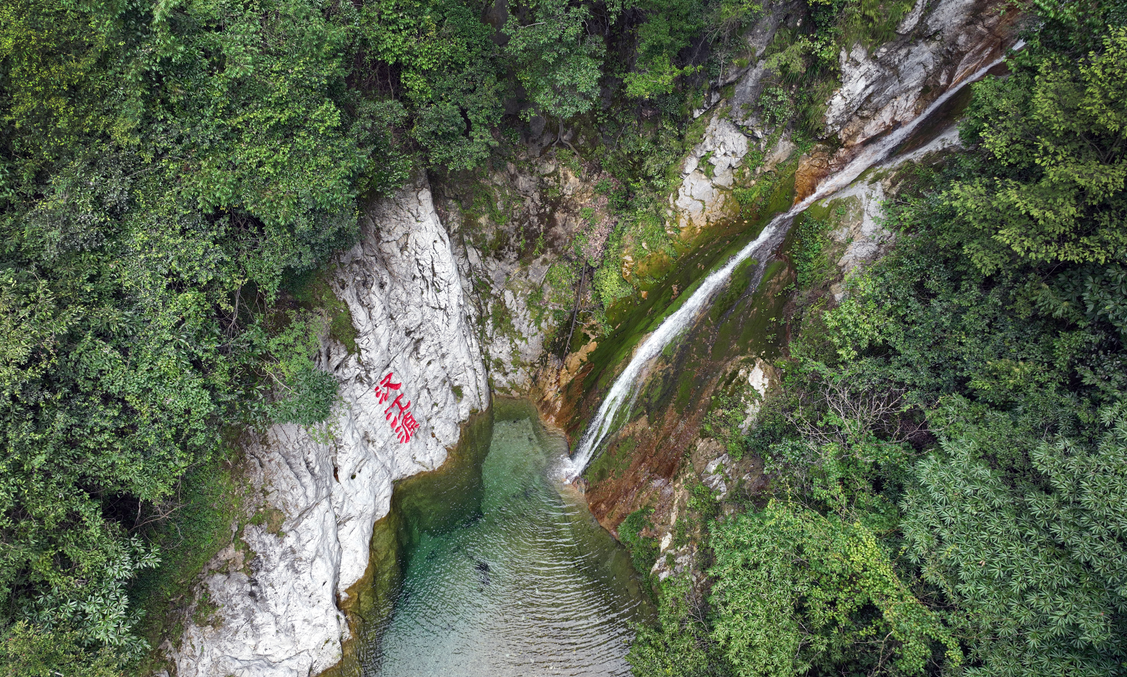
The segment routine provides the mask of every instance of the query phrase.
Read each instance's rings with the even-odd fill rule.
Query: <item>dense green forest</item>
[[[141,0],[4,0],[0,5],[0,453],[0,675],[109,675],[135,671],[165,631],[159,613],[214,551],[213,535],[230,529],[225,504],[238,499],[227,468],[230,431],[275,420],[312,425],[326,417],[336,397],[333,379],[315,368],[310,357],[328,321],[306,283],[335,250],[354,242],[364,201],[401,186],[420,170],[452,175],[481,166],[499,144],[519,142],[519,129],[537,115],[561,129],[579,120],[621,130],[644,108],[658,115],[653,135],[631,134],[602,155],[643,192],[681,152],[675,125],[717,68],[717,56],[760,6],[731,0],[664,3],[538,0],[499,7],[473,0],[395,0],[347,3],[300,0],[145,2]]]
[[[332,380],[310,358],[329,321],[304,299],[301,286],[337,250],[356,241],[361,205],[404,184],[418,171],[457,177],[480,167],[537,115],[559,133],[576,125],[598,130],[595,154],[624,187],[623,208],[644,209],[669,188],[669,169],[682,157],[689,114],[763,7],[747,0],[529,0],[500,6],[473,0],[388,0],[377,2],[186,0],[1,0],[0,22],[0,675],[111,675],[137,672],[153,644],[160,602],[206,548],[188,551],[213,520],[221,531],[230,524],[192,501],[224,495],[225,438],[233,428],[283,420],[310,426],[326,418],[336,396]],[[1127,16],[1116,2],[1044,2],[1011,77],[979,86],[962,135],[976,150],[919,181],[915,197],[893,207],[888,218],[906,234],[894,255],[856,283],[847,301],[830,311],[806,313],[785,390],[744,446],[773,464],[773,499],[710,526],[712,592],[704,598],[672,582],[662,594],[661,626],[642,631],[631,655],[637,675],[959,671],[987,674],[1111,674],[1126,671],[1127,411],[1123,343],[1127,334],[1127,158]],[[803,27],[775,57],[769,114],[813,136],[827,90],[835,75],[837,48],[848,40],[885,38],[912,2],[807,0]]]
[[[800,323],[781,386],[769,399],[760,424],[735,447],[736,452],[763,456],[772,480],[768,494],[749,498],[735,514],[719,519],[707,493],[696,505],[707,522],[708,565],[704,591],[672,578],[660,587],[660,625],[642,630],[629,655],[636,676],[816,674],[1127,675],[1127,192],[1127,11],[1110,5],[1043,5],[1025,49],[1010,58],[1010,76],[980,82],[959,132],[971,151],[953,156],[938,169],[918,169],[907,192],[886,206],[886,225],[900,234],[895,252],[850,282],[849,295],[835,307],[819,295],[795,316]],[[626,531],[641,551],[637,517]]]

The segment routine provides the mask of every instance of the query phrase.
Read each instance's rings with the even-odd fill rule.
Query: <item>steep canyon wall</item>
[[[761,57],[725,76],[729,89],[717,89],[706,108],[695,112],[708,121],[702,137],[681,164],[682,183],[670,199],[667,220],[676,224],[680,241],[695,242],[725,235],[732,221],[753,222],[763,214],[748,214],[739,197],[770,181],[772,209],[781,211],[811,194],[823,180],[865,152],[881,137],[913,120],[946,93],[965,85],[968,77],[997,60],[1015,42],[1020,14],[1002,11],[998,3],[961,0],[919,1],[897,26],[894,39],[871,50],[859,42],[839,52],[841,84],[828,98],[822,124],[830,143],[812,144],[763,119],[757,102],[765,84],[768,60]],[[589,473],[588,501],[602,525],[613,530],[626,515],[643,506],[657,507],[654,521],[667,536],[687,498],[686,484],[699,480],[709,485],[760,482],[753,468],[714,463],[725,453],[722,445],[698,432],[719,380],[760,371],[763,357],[785,348],[787,309],[761,295],[759,302],[743,296],[734,311],[746,317],[704,317],[678,348],[672,345],[650,370],[653,380],[636,395],[637,407],[619,439],[608,439],[604,458]],[[885,252],[892,236],[879,227],[880,202],[896,194],[897,180],[871,174],[816,206],[821,219],[833,214],[833,249],[840,269],[830,295],[840,301],[843,279]],[[793,3],[776,4],[749,34],[749,52],[762,56],[778,32],[800,20]],[[764,291],[776,296],[796,282],[790,263],[766,279]],[[750,417],[767,384],[750,382],[738,390]],[[952,124],[950,117],[925,124],[917,144]],[[587,397],[575,416],[582,418],[598,406],[598,397]],[[931,148],[951,146],[958,139],[948,131]],[[736,295],[738,284],[734,280],[725,294]]]
[[[185,614],[185,632],[164,645],[179,677],[313,676],[338,662],[349,631],[342,609],[350,587],[366,572],[373,523],[387,513],[394,481],[441,465],[472,412],[487,409],[492,392],[538,397],[544,414],[562,427],[583,417],[577,390],[598,341],[567,340],[590,329],[571,326],[571,315],[593,283],[585,262],[565,286],[551,282],[563,257],[584,261],[600,258],[614,220],[594,185],[607,178],[595,164],[576,164],[541,123],[514,161],[494,164],[475,186],[429,183],[423,178],[366,210],[360,243],[338,256],[329,284],[348,307],[358,334],[356,355],[332,339],[324,343],[319,363],[339,380],[341,398],[329,428],[312,432],[284,424],[246,436],[247,475],[258,520],[250,520],[209,566]],[[748,64],[728,71],[698,112],[705,131],[680,164],[680,185],[668,198],[667,231],[688,247],[731,225],[740,212],[735,192],[784,171],[800,173],[798,191],[809,190],[870,140],[913,118],[935,99],[1013,43],[1014,17],[997,12],[998,3],[967,0],[919,0],[890,42],[872,51],[859,44],[840,53],[841,86],[826,103],[825,128],[841,142],[802,152],[785,129],[772,129],[755,111],[765,74],[764,51],[779,29],[796,20],[795,3],[776,3],[747,35]],[[635,506],[656,497],[675,521],[679,459],[688,452],[693,470],[713,484],[733,481],[733,469],[712,462],[724,452],[681,425],[676,435],[652,434],[655,443],[676,438],[679,446],[659,471],[645,465],[645,449],[634,449],[638,466],[629,474],[633,489],[593,487],[605,526],[612,527]],[[883,236],[873,219],[883,184],[858,194],[839,235],[849,271],[880,254]],[[411,442],[400,443],[374,390],[390,372],[420,425]],[[741,374],[759,393],[771,368],[753,355]],[[635,283],[648,260],[616,252],[624,278]],[[561,140],[582,145],[569,130]]]
[[[374,205],[363,218],[361,242],[338,257],[331,283],[337,296],[347,303],[357,331],[358,355],[333,340],[325,341],[319,362],[338,379],[341,398],[329,429],[312,433],[294,425],[276,425],[246,440],[247,473],[261,520],[253,520],[210,565],[188,616],[204,623],[189,622],[178,647],[167,646],[179,677],[282,677],[315,675],[339,661],[348,629],[340,607],[349,587],[366,572],[373,524],[388,512],[394,481],[441,465],[471,413],[489,407],[489,391],[473,306],[465,292],[447,232],[438,219],[427,183],[423,179]],[[408,443],[399,441],[385,412],[400,391],[420,426]],[[374,390],[389,372],[401,387],[382,403]],[[201,605],[214,610],[200,614]]]

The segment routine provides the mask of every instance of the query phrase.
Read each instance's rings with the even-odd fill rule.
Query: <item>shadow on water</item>
[[[567,452],[566,439],[541,427],[535,410],[527,401],[497,400],[488,425],[480,424],[474,433],[480,443],[461,450],[438,471],[410,478],[396,485],[391,514],[378,524],[372,554],[381,570],[371,577],[363,623],[349,668],[339,674],[374,676],[504,677],[508,675],[629,675],[624,658],[632,625],[652,614],[626,551],[592,518],[582,494],[553,480],[553,468]]]

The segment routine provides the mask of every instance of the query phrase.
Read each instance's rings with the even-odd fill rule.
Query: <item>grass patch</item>
[[[301,308],[311,311],[323,311],[329,318],[329,336],[344,345],[351,354],[359,354],[356,340],[359,335],[347,304],[336,296],[328,282],[329,268],[325,267],[319,270],[309,271],[289,278],[284,284],[284,288]]]
[[[284,536],[281,527],[285,520],[286,516],[284,511],[269,505],[262,508],[250,519],[249,523],[258,526],[265,526],[268,533],[277,536]]]
[[[494,333],[498,333],[515,341],[521,338],[514,324],[511,311],[504,302],[502,297],[498,296],[491,305],[490,310],[490,323]]]
[[[483,218],[496,225],[502,227],[509,222],[509,210],[501,206],[508,207],[509,197],[505,192],[501,191],[499,196],[495,193],[485,180],[485,175],[482,179],[473,183],[473,192],[471,205],[465,211],[470,220],[477,221]]]
[[[600,483],[609,478],[617,478],[629,468],[634,451],[637,447],[637,441],[631,437],[617,442],[594,460],[584,474],[591,483]]]
[[[796,216],[793,227],[794,233],[794,243],[790,253],[796,272],[796,283],[799,289],[809,289],[820,286],[833,277],[837,271],[829,256],[833,244],[829,236],[833,226],[830,218],[819,218],[808,211]]]
[[[196,626],[205,627],[203,626],[219,627],[222,623],[222,618],[219,612],[219,607],[211,599],[209,590],[205,587],[202,591],[200,598],[192,615],[192,621]]]
[[[209,561],[231,542],[232,525],[238,521],[242,508],[241,478],[232,462],[235,450],[228,448],[225,458],[215,458],[187,472],[180,483],[180,506],[169,518],[144,531],[145,536],[160,547],[163,559],[159,567],[145,571],[134,581],[129,590],[132,606],[141,610],[142,618],[137,632],[151,647],[150,654],[131,670],[134,674],[146,674],[163,667],[163,660],[157,656],[156,650],[165,638],[177,642],[184,631],[182,610],[190,599],[191,587]],[[207,599],[202,599],[196,613],[206,613]]]
[[[745,222],[761,222],[765,224],[774,215],[787,211],[793,203],[795,194],[795,171],[797,167],[797,158],[762,176],[752,186],[735,188],[732,193],[739,206],[739,218]]]
[[[897,37],[895,30],[898,25],[911,10],[915,4],[913,0],[856,0],[846,5],[839,22],[842,33],[837,43],[848,47],[856,42],[861,42],[869,51]]]
[[[678,383],[676,397],[673,405],[676,411],[680,414],[684,414],[690,403],[694,392],[698,389],[698,372],[690,368],[685,371]]]

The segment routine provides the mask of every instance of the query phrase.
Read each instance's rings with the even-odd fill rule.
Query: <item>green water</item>
[[[624,658],[633,623],[649,612],[628,555],[592,518],[580,493],[555,481],[553,471],[567,450],[564,439],[547,434],[524,410],[495,421],[489,452],[482,463],[480,486],[443,493],[441,510],[468,516],[455,526],[416,532],[412,537],[394,610],[375,640],[361,651],[362,674],[375,677],[492,677],[554,675],[629,675]]]

